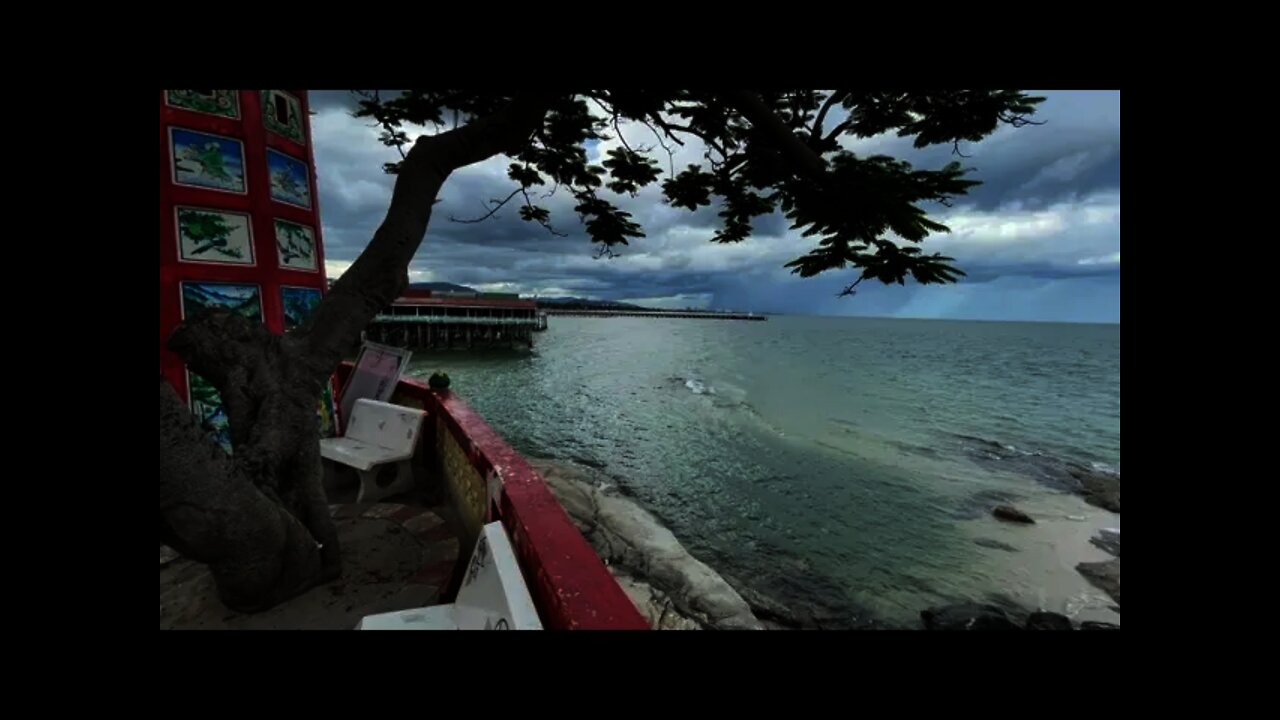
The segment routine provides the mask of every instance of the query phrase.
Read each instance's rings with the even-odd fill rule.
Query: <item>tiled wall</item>
[[[217,392],[202,379],[187,372],[181,360],[164,348],[168,336],[182,320],[206,306],[233,309],[279,333],[305,322],[322,297],[326,284],[306,91],[297,90],[161,90],[160,95],[160,215],[159,222],[161,371],[181,396],[185,396],[207,430],[229,451],[226,420]],[[319,408],[325,427],[333,427],[331,390]]]

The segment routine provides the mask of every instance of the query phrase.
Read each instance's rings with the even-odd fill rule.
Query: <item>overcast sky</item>
[[[632,301],[654,306],[699,307],[805,314],[1119,323],[1120,317],[1120,96],[1118,91],[1049,91],[1036,116],[1045,126],[1001,129],[980,144],[963,144],[964,162],[984,184],[950,208],[936,208],[935,217],[951,227],[953,233],[929,238],[922,249],[954,256],[969,276],[953,286],[861,284],[855,297],[835,298],[836,293],[857,276],[836,270],[807,280],[791,274],[782,264],[809,251],[813,243],[790,231],[781,215],[757,220],[754,237],[735,246],[708,243],[718,224],[714,207],[692,213],[662,204],[658,184],[614,201],[637,218],[648,236],[622,249],[623,257],[597,260],[565,192],[541,203],[552,211],[552,222],[567,238],[554,237],[538,226],[520,222],[514,202],[484,224],[457,224],[448,218],[482,215],[488,199],[506,197],[515,186],[506,177],[507,160],[498,158],[455,172],[446,184],[426,236],[409,270],[413,280],[454,282],[486,290]],[[377,141],[378,129],[350,116],[354,103],[345,91],[311,91],[312,123],[327,272],[335,278],[359,255],[385,214],[394,177],[383,174],[381,165],[399,155]],[[848,144],[858,154],[884,153],[907,159],[918,167],[938,168],[952,159],[950,146],[915,151],[907,138],[879,137]],[[675,168],[698,161],[703,150],[693,141],[676,154]],[[622,126],[629,144],[655,144],[648,129]],[[588,149],[593,161],[619,143],[615,138]],[[658,156],[667,177],[665,152]]]

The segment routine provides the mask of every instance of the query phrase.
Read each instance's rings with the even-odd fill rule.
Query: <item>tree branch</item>
[[[842,133],[854,125],[854,120],[851,118],[836,126],[832,131],[824,140],[824,142],[829,143],[835,140]]]
[[[378,122],[390,139],[396,139],[396,129],[390,121],[386,120]],[[359,94],[365,97],[375,103],[380,103],[380,90],[375,90],[370,93],[366,91],[355,91]],[[393,145],[401,156],[402,160],[406,157],[402,142],[397,141]]]
[[[728,91],[723,94],[731,106],[735,107],[753,126],[773,141],[783,157],[788,161],[799,174],[812,179],[824,179],[827,163],[811,148],[798,138],[764,102],[757,93],[749,91]]]
[[[592,101],[603,111],[610,116],[619,140],[624,147],[630,152],[635,152],[628,143],[620,128],[620,115],[613,107],[606,107],[603,101],[593,96],[589,96]]]
[[[842,297],[851,296],[856,294],[855,288],[864,280],[866,276],[860,276],[855,282],[845,287],[841,292],[837,294],[837,297]]]
[[[673,128],[694,134],[692,130],[681,126],[673,126],[662,119],[657,113],[650,115],[658,125],[662,127],[668,138],[682,147],[686,144],[672,132]]]
[[[635,152],[627,142],[620,128],[619,116],[614,113],[613,119],[613,123],[620,142],[628,151],[633,153]]]
[[[517,194],[521,192],[523,188],[521,187],[513,191],[504,199],[500,201],[492,198],[491,202],[495,206],[484,215],[478,218],[468,220],[456,218],[452,216],[449,217],[450,221],[465,224],[479,223],[491,217]]]
[[[816,118],[810,134],[809,143],[812,147],[821,139],[826,115],[833,106],[849,94],[845,92],[833,91],[821,108]]]
[[[538,218],[537,222],[552,235],[559,237],[568,237],[568,234],[556,231],[551,225],[549,221]],[[528,194],[526,186],[522,186],[517,190],[523,193],[525,200],[526,207],[531,209],[534,207]]]
[[[526,208],[534,208],[532,201],[528,193],[528,187],[522,185],[514,190],[504,199],[500,201],[496,199],[490,201],[496,205],[484,215],[480,217],[468,220],[460,219],[450,216],[450,221],[465,224],[470,224],[482,222],[490,218],[518,194],[523,194]],[[537,222],[552,235],[560,237],[568,237],[568,235],[555,230],[548,221],[538,219]]]
[[[454,170],[519,147],[540,127],[553,99],[544,93],[519,96],[505,110],[476,120],[460,128],[432,136],[420,136],[406,156],[396,180],[388,213],[364,252],[338,280],[314,312],[311,325],[297,341],[307,346],[302,357],[317,378],[328,377],[347,349],[358,341],[360,332],[375,315],[400,295],[408,281],[406,270],[426,232],[434,202],[443,183]]]
[[[1048,121],[1034,121],[1029,119],[1024,115],[1018,115],[1006,113],[1001,113],[997,115],[998,120],[1014,127],[1019,128],[1028,125],[1043,125]]]
[[[662,137],[654,127],[647,121],[640,121],[653,133],[658,143],[664,150],[668,154],[670,174],[673,178],[676,174],[674,168],[674,151],[664,142]]]
[[[669,138],[681,146],[685,144],[674,133],[683,132],[700,138],[708,148],[713,149],[720,154],[722,159],[727,159],[729,155],[723,147],[717,143],[715,139],[703,132],[687,126],[671,123],[665,120],[657,113],[651,113],[650,116],[658,126],[662,128]]]

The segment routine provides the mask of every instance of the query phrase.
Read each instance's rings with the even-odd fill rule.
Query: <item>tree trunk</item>
[[[407,268],[425,234],[437,193],[452,171],[522,145],[540,125],[551,100],[545,96],[518,97],[506,110],[440,135],[420,137],[408,153],[397,178],[388,214],[364,252],[333,286],[304,326],[277,337],[255,322],[227,312],[213,312],[185,321],[170,337],[167,346],[219,391],[228,415],[234,456],[228,456],[202,433],[187,407],[162,377],[160,392],[160,539],[187,557],[210,565],[222,601],[233,610],[251,612],[266,609],[340,575],[340,547],[323,488],[317,410],[323,386],[372,317],[402,293],[407,283]]]
[[[245,473],[245,468],[209,441],[172,387],[162,379],[160,385],[160,516],[161,540],[189,558],[210,565],[222,602],[234,610],[249,612],[266,609],[309,588],[322,577],[337,576],[338,564],[323,562],[322,553],[336,555],[336,533],[324,506],[324,521],[316,529],[324,538],[326,529],[334,550],[321,546],[307,522],[308,514],[298,515],[272,489],[263,487]],[[298,487],[307,486],[301,478]]]

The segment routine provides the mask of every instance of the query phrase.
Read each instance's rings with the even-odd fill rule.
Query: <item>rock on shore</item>
[[[1116,475],[1087,471],[1077,471],[1072,475],[1081,482],[1082,489],[1081,494],[1088,503],[1120,514],[1120,478]]]
[[[927,609],[920,614],[926,630],[958,631],[967,630],[1048,630],[1069,631],[1075,629],[1068,617],[1057,613],[1041,611],[1029,613],[1024,622],[1011,617],[1004,609],[993,604],[969,603],[960,603]],[[1079,624],[1079,630],[1120,629],[1115,624],[1087,621]]]
[[[1008,521],[1027,524],[1035,524],[1034,519],[1022,511],[1010,505],[997,505],[991,513],[997,518]]]
[[[931,608],[921,612],[921,618],[927,630],[1016,630],[1021,629],[1009,619],[1003,610],[993,605],[970,603]]]
[[[1091,563],[1080,563],[1075,567],[1083,576],[1100,589],[1108,593],[1116,603],[1120,606],[1120,557],[1108,561]]]
[[[711,568],[691,555],[672,534],[648,512],[632,501],[602,488],[592,474],[568,464],[530,458],[530,463],[543,477],[574,523],[592,545],[633,601],[655,629],[765,629],[742,596]]]

